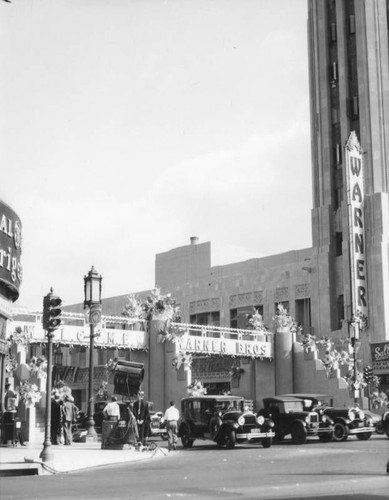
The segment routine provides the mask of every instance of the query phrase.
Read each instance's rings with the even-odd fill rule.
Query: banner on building
[[[372,362],[373,366],[372,367],[375,374],[389,374],[389,342],[383,342],[371,344],[371,348]]]
[[[351,287],[352,313],[360,320],[360,327],[362,330],[367,328],[368,324],[368,298],[366,268],[366,247],[365,230],[364,207],[364,184],[363,157],[361,148],[354,130],[350,135],[345,147],[346,175],[347,206],[348,210],[349,230],[350,265]]]
[[[94,343],[96,347],[113,348],[142,349],[146,349],[148,345],[147,338],[147,333],[143,331],[128,330],[101,328],[96,328]],[[72,345],[74,346],[79,345],[88,346],[90,343],[90,333],[89,326],[82,327],[69,325],[64,325],[54,332],[53,344]],[[30,322],[16,321],[11,321],[7,326],[7,338],[11,335],[18,329],[23,333],[28,343],[42,343],[47,341],[46,333],[39,322],[34,323]]]

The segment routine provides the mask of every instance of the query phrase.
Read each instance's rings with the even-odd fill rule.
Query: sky
[[[14,0],[0,3],[0,136],[1,198],[15,210],[23,222],[23,280],[17,305],[41,309],[43,296],[53,288],[66,305],[83,301],[83,278],[93,265],[103,277],[103,298],[132,293],[154,288],[155,254],[189,244],[191,236],[197,236],[200,242],[211,241],[212,267],[311,246],[311,214],[312,200],[309,108],[307,28],[307,0]]]

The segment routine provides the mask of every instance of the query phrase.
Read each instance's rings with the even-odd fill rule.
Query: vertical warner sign
[[[352,309],[353,314],[361,318],[360,329],[366,329],[368,320],[367,281],[366,270],[366,248],[365,229],[364,206],[364,186],[363,159],[361,147],[354,131],[352,131],[346,144],[345,150],[347,202],[349,226],[350,260],[351,291]]]

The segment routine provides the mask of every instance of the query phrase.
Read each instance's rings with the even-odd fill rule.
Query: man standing
[[[179,417],[179,413],[178,409],[174,405],[174,401],[170,401],[170,406],[165,412],[164,418],[166,422],[168,438],[168,447],[169,451],[176,450],[177,446],[177,424]]]
[[[138,425],[139,441],[142,445],[146,445],[147,443],[150,432],[150,422],[149,405],[147,401],[144,401],[144,392],[140,391],[138,394],[138,398],[135,402],[133,407],[133,411]]]
[[[78,409],[74,403],[74,400],[72,396],[67,395],[62,406],[62,415],[65,445],[71,445],[73,440],[72,433],[72,424],[76,421]]]
[[[120,416],[120,409],[116,396],[112,396],[111,401],[111,402],[106,405],[103,411],[103,415],[105,419],[116,421],[114,420],[119,420]]]

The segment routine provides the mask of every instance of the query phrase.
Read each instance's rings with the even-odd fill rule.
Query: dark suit
[[[139,440],[142,444],[146,444],[148,438],[150,434],[150,419],[149,406],[148,402],[147,402],[142,399],[134,401],[133,410],[134,414],[138,424]]]

